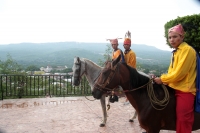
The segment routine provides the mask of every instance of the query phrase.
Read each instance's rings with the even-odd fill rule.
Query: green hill
[[[72,67],[74,57],[77,56],[89,59],[97,63],[99,59],[103,59],[103,57],[102,53],[104,53],[106,49],[106,43],[88,43],[68,42],[59,42],[55,43],[22,43],[18,44],[0,45],[0,60],[6,60],[7,58],[7,54],[10,54],[13,59],[23,66],[35,65],[39,67],[44,67],[48,65],[54,66],[63,65],[61,66],[67,65],[68,67]],[[170,60],[171,55],[170,51],[164,51],[151,46],[143,45],[132,44],[132,48],[136,54],[138,63],[143,64],[151,65],[156,64],[168,65]],[[123,51],[124,49],[121,43],[119,46]]]

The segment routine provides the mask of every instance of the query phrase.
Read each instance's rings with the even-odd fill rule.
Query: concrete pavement
[[[102,111],[99,99],[91,102],[84,97],[61,97],[59,98],[42,98],[20,99],[11,99],[0,101],[0,120],[1,118],[0,127],[0,133],[140,133],[144,131],[144,130],[140,128],[137,118],[133,123],[129,123],[129,119],[133,116],[135,110],[130,104],[124,105],[125,99],[123,97],[119,99],[119,102],[111,103],[111,107],[108,113],[107,123],[105,127],[99,127],[102,117]],[[173,131],[161,131],[161,133],[176,133]],[[200,133],[200,130],[193,132],[194,133]],[[93,99],[93,97],[88,97],[89,99]]]

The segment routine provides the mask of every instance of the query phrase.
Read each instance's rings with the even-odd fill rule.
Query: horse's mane
[[[88,59],[84,58],[81,58],[81,60],[87,61],[91,63],[95,66],[100,67],[98,68],[103,68],[92,61]]]
[[[133,88],[142,86],[143,85],[147,83],[148,81],[149,83],[150,77],[148,75],[142,72],[138,72],[136,69],[131,67],[126,64],[125,63],[126,66],[129,70],[130,74],[131,84]]]

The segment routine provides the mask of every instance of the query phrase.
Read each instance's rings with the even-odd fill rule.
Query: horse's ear
[[[114,66],[119,62],[121,58],[121,53],[117,58],[113,60],[112,65],[113,66]]]
[[[77,61],[80,62],[80,58],[78,57],[77,56]]]
[[[74,59],[74,63],[79,63],[80,62],[80,58],[79,57],[75,57]]]

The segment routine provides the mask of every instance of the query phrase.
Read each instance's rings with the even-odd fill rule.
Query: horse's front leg
[[[137,116],[137,112],[135,111],[134,115],[130,120],[129,118],[129,122],[134,122],[134,118],[135,120]]]
[[[100,100],[102,108],[103,114],[103,120],[101,124],[100,123],[100,127],[104,127],[106,123],[107,119],[107,115],[106,106],[106,100],[105,102],[106,95],[102,95],[101,99]]]

